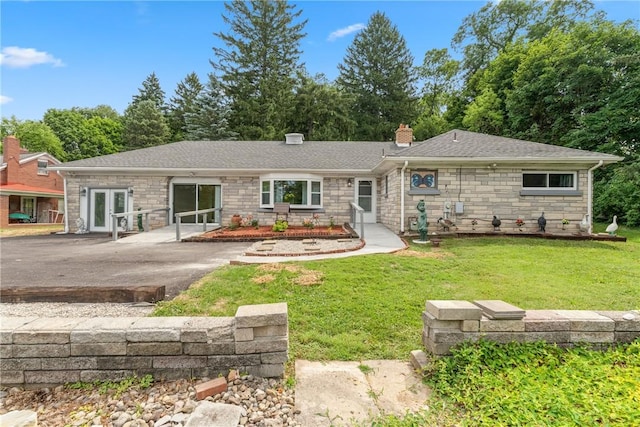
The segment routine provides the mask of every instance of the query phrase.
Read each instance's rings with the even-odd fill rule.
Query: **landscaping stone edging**
[[[198,378],[225,375],[232,369],[267,378],[283,376],[285,364],[288,358],[288,312],[286,303],[239,306],[235,317],[181,317],[65,318],[5,317],[0,320],[0,383],[4,386],[18,385],[32,387],[81,381],[108,380],[117,381],[131,376],[151,374],[156,380],[173,380],[183,378]]]
[[[437,356],[448,355],[452,347],[466,341],[474,342],[483,339],[500,343],[543,341],[565,347],[583,343],[596,347],[604,347],[619,343],[628,343],[640,338],[640,311],[544,310],[523,310],[500,300],[490,300],[469,302],[456,300],[427,300],[423,318],[422,342],[428,351]]]

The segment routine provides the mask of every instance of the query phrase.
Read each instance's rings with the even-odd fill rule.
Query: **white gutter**
[[[592,175],[594,170],[604,165],[604,161],[600,159],[599,163],[588,170],[588,207],[587,209],[589,217],[588,220],[588,233],[592,235],[593,212],[592,214],[593,206],[593,179]]]
[[[401,209],[401,215],[400,232],[404,234],[405,228],[405,171],[408,165],[408,160],[405,160],[404,165],[401,170],[401,201],[400,205]]]
[[[63,176],[58,170],[57,174],[63,177],[64,199],[64,217],[63,215],[64,221],[64,234],[68,234],[69,232],[68,211],[68,202],[67,181],[65,176]]]

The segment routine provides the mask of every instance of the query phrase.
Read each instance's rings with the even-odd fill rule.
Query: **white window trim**
[[[48,165],[48,161],[46,160],[37,160],[37,175],[49,176]],[[41,161],[44,165],[44,167],[41,167],[40,165]]]
[[[260,208],[274,208],[274,181],[307,181],[307,199],[309,203],[305,205],[296,205],[292,204],[290,208],[299,209],[317,209],[323,207],[324,181],[322,176],[310,174],[301,174],[284,173],[280,174],[267,174],[260,176],[258,197],[259,197]],[[320,204],[316,205],[312,204],[312,182],[319,182],[320,186]],[[269,181],[269,203],[266,204],[262,202],[263,188],[263,184],[265,181]]]

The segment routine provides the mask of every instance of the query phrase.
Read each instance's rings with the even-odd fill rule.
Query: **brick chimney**
[[[400,124],[398,129],[395,131],[396,135],[396,145],[399,147],[408,147],[412,145],[413,139],[413,130],[408,126],[410,125]]]
[[[3,161],[7,164],[6,173],[7,183],[13,183],[18,182],[19,178],[18,176],[19,172],[19,165],[21,149],[19,140],[14,136],[8,136],[3,139]]]

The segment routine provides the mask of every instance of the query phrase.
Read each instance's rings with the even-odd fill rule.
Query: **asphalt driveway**
[[[43,235],[0,238],[0,285],[1,289],[37,287],[74,287],[83,288],[116,287],[165,286],[165,299],[171,299],[201,277],[242,254],[251,244],[245,243],[153,242],[130,244],[125,244],[126,238],[114,243],[107,234],[63,235]]]

